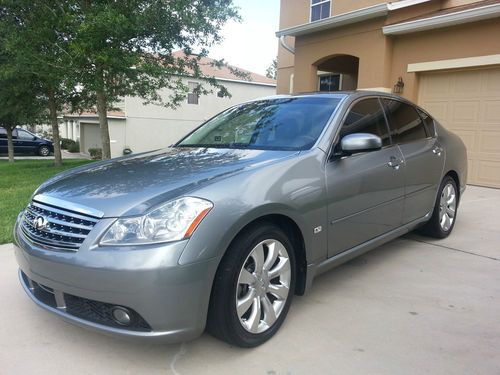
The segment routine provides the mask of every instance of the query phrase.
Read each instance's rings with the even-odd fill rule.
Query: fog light
[[[131,320],[130,312],[125,308],[121,307],[114,307],[112,311],[112,315],[115,322],[121,325],[125,325],[126,326],[130,324]]]

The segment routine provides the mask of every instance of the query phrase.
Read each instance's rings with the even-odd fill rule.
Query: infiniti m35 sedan
[[[415,229],[429,236],[443,238],[451,233],[457,218],[457,210],[467,177],[466,150],[462,141],[444,128],[424,110],[400,97],[374,92],[340,92],[336,93],[269,97],[235,106],[213,117],[170,148],[95,163],[62,173],[44,183],[35,191],[29,204],[19,215],[14,231],[21,284],[30,298],[41,307],[73,323],[109,333],[136,338],[155,338],[170,342],[194,339],[205,330],[228,343],[244,347],[257,346],[272,337],[284,322],[294,295],[303,294],[309,289],[315,276],[384,243]]]

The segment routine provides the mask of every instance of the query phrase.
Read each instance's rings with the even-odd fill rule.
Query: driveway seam
[[[500,261],[500,259],[498,258],[492,257],[471,252],[465,250],[454,248],[449,246],[441,245],[416,239],[408,239],[408,240],[426,244],[446,249],[476,256],[496,261]]]

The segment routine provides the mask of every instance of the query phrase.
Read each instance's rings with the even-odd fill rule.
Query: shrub
[[[89,148],[88,151],[91,157],[91,159],[95,160],[99,160],[102,159],[102,149],[100,148]]]
[[[62,138],[61,141],[61,148],[64,149],[69,150],[69,148],[70,146],[75,144],[76,142],[74,140],[66,138]]]
[[[79,142],[75,142],[73,143],[68,145],[68,149],[67,150],[72,153],[76,153],[80,152],[80,147]]]

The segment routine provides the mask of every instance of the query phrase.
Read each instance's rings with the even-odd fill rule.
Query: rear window
[[[423,121],[424,127],[425,125],[426,132],[429,137],[435,137],[436,135],[434,119],[424,112],[418,109],[417,110],[418,112]]]
[[[388,99],[383,99],[391,130],[391,133],[393,141],[400,144],[412,142],[418,140],[425,139],[427,136],[422,120],[414,107],[408,104],[396,100]]]

